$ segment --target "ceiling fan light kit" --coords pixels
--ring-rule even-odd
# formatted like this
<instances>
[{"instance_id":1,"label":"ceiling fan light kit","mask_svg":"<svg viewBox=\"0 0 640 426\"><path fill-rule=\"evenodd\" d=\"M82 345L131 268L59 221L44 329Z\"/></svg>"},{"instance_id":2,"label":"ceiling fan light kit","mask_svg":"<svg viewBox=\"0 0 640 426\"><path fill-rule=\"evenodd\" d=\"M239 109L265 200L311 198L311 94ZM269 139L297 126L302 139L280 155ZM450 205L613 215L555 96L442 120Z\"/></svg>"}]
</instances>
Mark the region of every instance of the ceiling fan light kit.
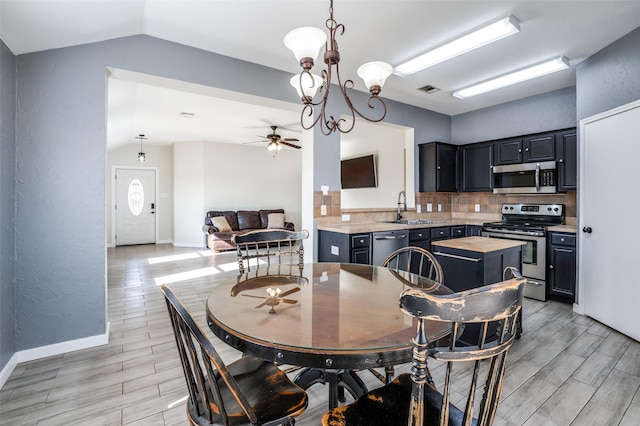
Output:
<instances>
[{"instance_id":1,"label":"ceiling fan light kit","mask_svg":"<svg viewBox=\"0 0 640 426\"><path fill-rule=\"evenodd\" d=\"M284 38L284 45L292 50L302 69L301 73L293 77L290 82L297 91L304 105L301 115L301 126L308 131L318 123L323 134L328 135L333 132L349 133L355 125L356 115L370 122L378 122L383 120L386 115L386 103L378 96L386 79L393 72L393 68L388 64L383 62L373 62L362 65L358 70L358 74L364 81L371 95L366 105L370 108L375 109L373 99L380 103L381 113L378 118L371 118L366 116L354 107L346 91L354 87L354 81L349 79L343 83L339 71L340 55L335 37L338 31L342 35L345 30L344 25L336 22L333 17L333 0L330 0L329 17L326 22L326 27L329 31L329 37L328 41L324 31L311 27L303 27L292 30ZM350 111L351 117L350 122L345 124L346 120L341 118L337 120L331 115L327 116L326 106L331 87L333 70L334 65L337 82L345 102ZM323 57L327 68L322 70L321 76L310 73L323 43L325 44L325 51ZM321 99L317 102L313 102L313 98L318 90L323 94ZM320 112L313 121L315 105L320 107ZM309 125L305 124L305 116L313 119Z\"/></svg>"},{"instance_id":2,"label":"ceiling fan light kit","mask_svg":"<svg viewBox=\"0 0 640 426\"><path fill-rule=\"evenodd\" d=\"M518 20L510 14L508 16L480 28L455 39L398 65L394 68L393 73L402 77L407 76L455 57L519 32L520 28Z\"/></svg>"},{"instance_id":3,"label":"ceiling fan light kit","mask_svg":"<svg viewBox=\"0 0 640 426\"><path fill-rule=\"evenodd\" d=\"M491 91L511 85L559 71L564 70L569 68L569 61L565 56L561 56L511 73L473 85L457 91L453 93L453 96L463 99Z\"/></svg>"}]
</instances>

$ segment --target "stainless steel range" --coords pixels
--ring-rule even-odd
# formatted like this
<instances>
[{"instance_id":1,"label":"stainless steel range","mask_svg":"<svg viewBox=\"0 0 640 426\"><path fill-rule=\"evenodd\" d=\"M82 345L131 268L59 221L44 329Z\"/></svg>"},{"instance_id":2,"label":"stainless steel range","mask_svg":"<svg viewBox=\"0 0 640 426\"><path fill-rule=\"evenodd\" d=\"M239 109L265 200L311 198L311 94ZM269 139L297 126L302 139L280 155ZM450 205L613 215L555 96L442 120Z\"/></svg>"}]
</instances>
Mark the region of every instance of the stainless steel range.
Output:
<instances>
[{"instance_id":1,"label":"stainless steel range","mask_svg":"<svg viewBox=\"0 0 640 426\"><path fill-rule=\"evenodd\" d=\"M565 219L564 212L564 205L560 204L502 204L502 221L483 224L482 235L488 237L524 241L522 275L528 278L527 286L525 290L525 296L539 300L546 301L546 284L545 280L546 266L546 239L547 227L563 224Z\"/></svg>"}]
</instances>

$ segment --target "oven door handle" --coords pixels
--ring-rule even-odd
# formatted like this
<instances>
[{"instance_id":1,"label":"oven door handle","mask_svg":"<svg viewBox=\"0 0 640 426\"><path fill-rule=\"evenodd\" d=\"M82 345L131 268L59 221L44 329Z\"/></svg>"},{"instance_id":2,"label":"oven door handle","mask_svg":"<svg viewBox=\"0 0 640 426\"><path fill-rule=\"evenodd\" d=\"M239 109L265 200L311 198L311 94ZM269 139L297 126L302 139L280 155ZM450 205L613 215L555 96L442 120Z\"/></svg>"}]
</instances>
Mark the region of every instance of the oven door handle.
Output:
<instances>
[{"instance_id":1,"label":"oven door handle","mask_svg":"<svg viewBox=\"0 0 640 426\"><path fill-rule=\"evenodd\" d=\"M479 258L473 258L462 256L461 256L437 251L433 253L440 256L453 258L466 261L476 262L476 263L481 261L481 259Z\"/></svg>"},{"instance_id":2,"label":"oven door handle","mask_svg":"<svg viewBox=\"0 0 640 426\"><path fill-rule=\"evenodd\" d=\"M484 230L482 236L490 237L503 238L508 238L507 235L510 236L514 235L517 237L524 237L522 238L514 238L517 239L525 239L529 237L539 238L544 237L544 231L532 231L525 233L521 231L515 231L502 229L498 230L488 228L488 229Z\"/></svg>"},{"instance_id":3,"label":"oven door handle","mask_svg":"<svg viewBox=\"0 0 640 426\"><path fill-rule=\"evenodd\" d=\"M535 177L535 181L536 191L539 192L540 190L540 167L541 169L540 163L538 163L536 164Z\"/></svg>"}]
</instances>

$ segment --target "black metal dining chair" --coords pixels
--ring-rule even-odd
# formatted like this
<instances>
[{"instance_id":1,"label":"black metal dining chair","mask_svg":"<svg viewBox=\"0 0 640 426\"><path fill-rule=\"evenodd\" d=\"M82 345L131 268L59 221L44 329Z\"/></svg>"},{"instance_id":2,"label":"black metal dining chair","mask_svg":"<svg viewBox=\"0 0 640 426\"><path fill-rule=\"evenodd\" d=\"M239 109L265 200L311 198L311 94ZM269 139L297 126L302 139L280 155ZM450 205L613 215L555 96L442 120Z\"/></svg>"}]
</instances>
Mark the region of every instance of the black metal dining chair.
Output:
<instances>
[{"instance_id":1,"label":"black metal dining chair","mask_svg":"<svg viewBox=\"0 0 640 426\"><path fill-rule=\"evenodd\" d=\"M308 402L306 392L295 384L273 363L251 356L244 356L227 366L222 360L213 346L195 322L183 304L168 286L164 285L160 287L165 298L189 394L187 401L187 416L190 425L294 425L296 416L300 415L306 409Z\"/></svg>"},{"instance_id":2,"label":"black metal dining chair","mask_svg":"<svg viewBox=\"0 0 640 426\"><path fill-rule=\"evenodd\" d=\"M443 270L436 258L430 252L423 248L414 246L408 246L398 249L389 255L382 264L382 266L402 271L407 271L430 279L434 281L442 283L444 278Z\"/></svg>"},{"instance_id":3,"label":"black metal dining chair","mask_svg":"<svg viewBox=\"0 0 640 426\"><path fill-rule=\"evenodd\" d=\"M412 373L399 375L392 383L371 391L357 399L354 403L336 408L325 413L322 419L323 426L340 426L437 425L441 426L462 425L466 426L473 425L484 426L493 424L500 397L508 352L516 337L516 319L521 310L526 280L519 276L498 283L445 296L436 296L417 289L404 290L400 298L400 306L404 313L418 318L417 333L413 341ZM424 324L426 320L451 322L451 344L447 347L431 347L424 331ZM481 324L481 331L476 345L463 347L456 346L457 337L463 325L468 323ZM444 362L444 382L439 392L436 387L427 366L427 357ZM465 383L467 391L461 410L451 402L452 383L457 379ZM472 368L468 374L454 374L455 364L463 368ZM499 326L495 334L488 334L488 324L497 322ZM483 393L480 402L476 404L476 392ZM481 381L481 364L484 376Z\"/></svg>"},{"instance_id":4,"label":"black metal dining chair","mask_svg":"<svg viewBox=\"0 0 640 426\"><path fill-rule=\"evenodd\" d=\"M443 282L444 276L442 268L440 264L435 257L430 252L423 248L415 246L408 246L399 249L390 254L381 265L396 270L410 272L432 280L439 283ZM390 383L395 374L395 370L394 366L389 366L384 368L384 376L374 369L369 369L370 372L384 384Z\"/></svg>"},{"instance_id":5,"label":"black metal dining chair","mask_svg":"<svg viewBox=\"0 0 640 426\"><path fill-rule=\"evenodd\" d=\"M265 229L232 236L232 243L236 245L237 249L237 257L240 275L252 270L250 260L255 259L257 262L256 268L260 266L260 259L264 259L269 267L273 258L277 258L278 264L282 264L283 257L288 256L291 262L298 261L298 265L302 266L304 262L304 250L303 241L309 237L308 230L292 231L280 229Z\"/></svg>"}]
</instances>

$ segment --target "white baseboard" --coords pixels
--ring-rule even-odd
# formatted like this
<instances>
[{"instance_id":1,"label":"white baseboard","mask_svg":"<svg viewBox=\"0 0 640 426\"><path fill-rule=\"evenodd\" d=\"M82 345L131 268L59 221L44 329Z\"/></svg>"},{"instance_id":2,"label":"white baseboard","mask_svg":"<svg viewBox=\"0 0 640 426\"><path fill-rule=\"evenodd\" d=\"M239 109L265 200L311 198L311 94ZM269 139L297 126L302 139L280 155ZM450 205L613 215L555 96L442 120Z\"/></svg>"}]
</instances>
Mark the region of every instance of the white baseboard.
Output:
<instances>
[{"instance_id":1,"label":"white baseboard","mask_svg":"<svg viewBox=\"0 0 640 426\"><path fill-rule=\"evenodd\" d=\"M156 241L156 244L172 244L172 240L168 239L169 240L160 240Z\"/></svg>"},{"instance_id":2,"label":"white baseboard","mask_svg":"<svg viewBox=\"0 0 640 426\"><path fill-rule=\"evenodd\" d=\"M20 351L16 352L5 366L0 373L0 389L2 388L15 368L19 363L26 362L75 351L108 344L109 338L110 322L107 322L106 332L103 334L44 346Z\"/></svg>"},{"instance_id":3,"label":"white baseboard","mask_svg":"<svg viewBox=\"0 0 640 426\"><path fill-rule=\"evenodd\" d=\"M0 372L0 388L1 390L8 379L18 363L18 353L14 353L13 355L4 367Z\"/></svg>"}]
</instances>

